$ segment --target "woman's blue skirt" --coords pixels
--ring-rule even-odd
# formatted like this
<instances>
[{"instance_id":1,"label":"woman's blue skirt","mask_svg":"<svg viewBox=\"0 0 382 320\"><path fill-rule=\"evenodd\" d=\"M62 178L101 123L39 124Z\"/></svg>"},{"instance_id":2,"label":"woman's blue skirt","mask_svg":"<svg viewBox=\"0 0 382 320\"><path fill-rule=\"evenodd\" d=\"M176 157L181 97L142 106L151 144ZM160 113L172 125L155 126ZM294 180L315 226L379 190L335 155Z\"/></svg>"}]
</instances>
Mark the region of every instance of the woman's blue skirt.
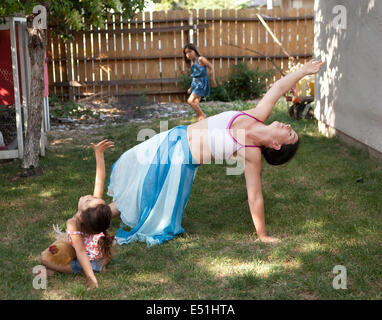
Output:
<instances>
[{"instance_id":1,"label":"woman's blue skirt","mask_svg":"<svg viewBox=\"0 0 382 320\"><path fill-rule=\"evenodd\" d=\"M119 244L123 244L138 241L146 242L148 246L160 244L173 238L177 235L184 232L181 223L186 205L192 188L193 181L199 165L192 158L187 137L187 126L180 126L158 134L128 150L112 166L107 194L113 197L116 207L121 213L121 219L123 223L133 229L126 231L121 227L115 236Z\"/></svg>"}]
</instances>

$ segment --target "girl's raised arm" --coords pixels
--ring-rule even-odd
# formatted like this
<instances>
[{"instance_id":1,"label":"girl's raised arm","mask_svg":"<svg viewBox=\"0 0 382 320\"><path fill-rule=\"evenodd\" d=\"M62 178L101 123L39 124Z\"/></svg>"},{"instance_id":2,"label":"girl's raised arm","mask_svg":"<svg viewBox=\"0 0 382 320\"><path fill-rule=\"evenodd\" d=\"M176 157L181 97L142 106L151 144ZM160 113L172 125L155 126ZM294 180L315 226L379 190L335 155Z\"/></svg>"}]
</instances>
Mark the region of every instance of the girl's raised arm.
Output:
<instances>
[{"instance_id":1,"label":"girl's raised arm","mask_svg":"<svg viewBox=\"0 0 382 320\"><path fill-rule=\"evenodd\" d=\"M97 144L91 143L91 145L95 153L96 159L96 173L94 190L93 195L94 197L101 198L103 197L104 186L105 176L105 169L104 152L105 150L114 146L114 142L113 142L106 139Z\"/></svg>"}]
</instances>

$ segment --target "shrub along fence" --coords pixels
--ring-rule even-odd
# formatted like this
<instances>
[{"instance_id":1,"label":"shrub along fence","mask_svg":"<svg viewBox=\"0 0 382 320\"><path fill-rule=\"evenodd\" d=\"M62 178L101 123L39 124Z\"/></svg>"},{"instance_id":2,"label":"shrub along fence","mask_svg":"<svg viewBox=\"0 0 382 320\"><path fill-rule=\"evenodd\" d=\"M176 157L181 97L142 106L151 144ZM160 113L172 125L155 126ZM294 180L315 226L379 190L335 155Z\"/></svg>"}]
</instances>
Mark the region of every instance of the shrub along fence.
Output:
<instances>
[{"instance_id":1,"label":"shrub along fence","mask_svg":"<svg viewBox=\"0 0 382 320\"><path fill-rule=\"evenodd\" d=\"M183 47L191 41L196 45L200 53L212 62L218 79L225 79L230 75L238 63L245 60L249 69L258 69L262 71L275 69L272 78L266 80L272 82L281 77L280 71L288 69L288 55L299 59L303 63L312 56L314 30L313 9L291 9L195 10L191 12L183 10L138 13L131 21L123 21L119 15L110 15L104 29L87 26L87 30L73 33L73 41L64 41L54 34L54 27L49 30L47 54L50 85L50 92L64 100L74 100L86 97L138 96L143 94L154 101L185 101L187 96L184 86L184 75L190 73L190 67L183 57ZM261 16L282 46L282 49L259 19L257 13Z\"/></svg>"}]
</instances>

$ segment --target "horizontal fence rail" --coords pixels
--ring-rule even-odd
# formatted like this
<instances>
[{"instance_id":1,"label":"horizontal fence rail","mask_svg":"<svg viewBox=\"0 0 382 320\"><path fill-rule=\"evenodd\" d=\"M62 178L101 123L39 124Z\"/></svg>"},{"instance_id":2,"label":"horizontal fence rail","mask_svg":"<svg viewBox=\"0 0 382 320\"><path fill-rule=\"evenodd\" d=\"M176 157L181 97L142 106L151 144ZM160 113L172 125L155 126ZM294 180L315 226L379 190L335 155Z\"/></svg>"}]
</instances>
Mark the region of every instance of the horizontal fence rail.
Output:
<instances>
[{"instance_id":1,"label":"horizontal fence rail","mask_svg":"<svg viewBox=\"0 0 382 320\"><path fill-rule=\"evenodd\" d=\"M103 30L88 25L85 31L72 32L73 39L65 42L56 35L54 27L49 30L47 54L50 85L50 92L65 100L74 100L94 96L98 98L106 98L116 96L135 96L144 95L157 102L184 102L187 96L183 83L183 75L190 75L190 64L183 59L183 47L190 42L194 43L201 54L213 63L216 79L223 81L232 73L235 64L245 60L250 68L262 70L275 69L274 77L268 80L268 85L281 77L281 72L287 71L289 56L298 59L302 63L311 58L313 50L314 23L313 9L277 9L209 10L200 9L191 11L183 10L148 12L139 13L129 21L123 21L120 15L110 15ZM281 48L259 19L258 13L284 48Z\"/></svg>"}]
</instances>

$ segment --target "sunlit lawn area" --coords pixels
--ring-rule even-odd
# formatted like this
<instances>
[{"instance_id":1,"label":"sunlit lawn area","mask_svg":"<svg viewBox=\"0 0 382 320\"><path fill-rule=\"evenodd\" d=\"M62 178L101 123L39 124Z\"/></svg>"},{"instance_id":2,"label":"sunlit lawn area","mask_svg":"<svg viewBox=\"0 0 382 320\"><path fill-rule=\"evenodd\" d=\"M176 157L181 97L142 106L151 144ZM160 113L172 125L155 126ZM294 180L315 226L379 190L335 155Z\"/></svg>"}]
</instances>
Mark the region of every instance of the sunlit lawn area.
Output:
<instances>
[{"instance_id":1,"label":"sunlit lawn area","mask_svg":"<svg viewBox=\"0 0 382 320\"><path fill-rule=\"evenodd\" d=\"M368 157L366 152L344 145L335 138L327 138L319 134L315 120L294 120L288 117L284 103L279 103L268 123L277 119L291 124L301 137L300 149L294 159L286 165L276 168L263 163L263 191L268 234L282 239L279 244L264 244L256 241L256 236L248 206L244 175L226 175L227 165L206 165L199 168L183 220L184 234L162 245L148 248L142 242L117 247L105 273L97 274L99 289L88 292L85 275L56 274L48 280L46 291L33 289L33 267L39 264L39 255L54 239L52 224L58 224L63 230L66 220L75 214L79 197L92 192L95 170L95 161L90 144L104 138L114 139L116 147L105 154L107 177L112 165L125 150L137 144L137 134L140 129L149 127L159 132L159 121L140 125L128 123L105 127L84 134L62 133L50 133L47 155L39 161L44 175L28 179L17 178L20 168L20 161L0 164L0 238L1 273L0 299L382 299L382 204L381 200L382 182L382 165ZM347 289L335 290L332 285L335 275L332 269L337 265L344 265L347 271ZM196 120L190 117L169 122L169 128L181 124L187 124ZM113 221L111 233L115 233L119 227L120 219ZM206 114L218 113L219 109L205 108ZM235 104L233 108L250 108L249 104ZM364 182L356 182L361 176Z\"/></svg>"}]
</instances>

